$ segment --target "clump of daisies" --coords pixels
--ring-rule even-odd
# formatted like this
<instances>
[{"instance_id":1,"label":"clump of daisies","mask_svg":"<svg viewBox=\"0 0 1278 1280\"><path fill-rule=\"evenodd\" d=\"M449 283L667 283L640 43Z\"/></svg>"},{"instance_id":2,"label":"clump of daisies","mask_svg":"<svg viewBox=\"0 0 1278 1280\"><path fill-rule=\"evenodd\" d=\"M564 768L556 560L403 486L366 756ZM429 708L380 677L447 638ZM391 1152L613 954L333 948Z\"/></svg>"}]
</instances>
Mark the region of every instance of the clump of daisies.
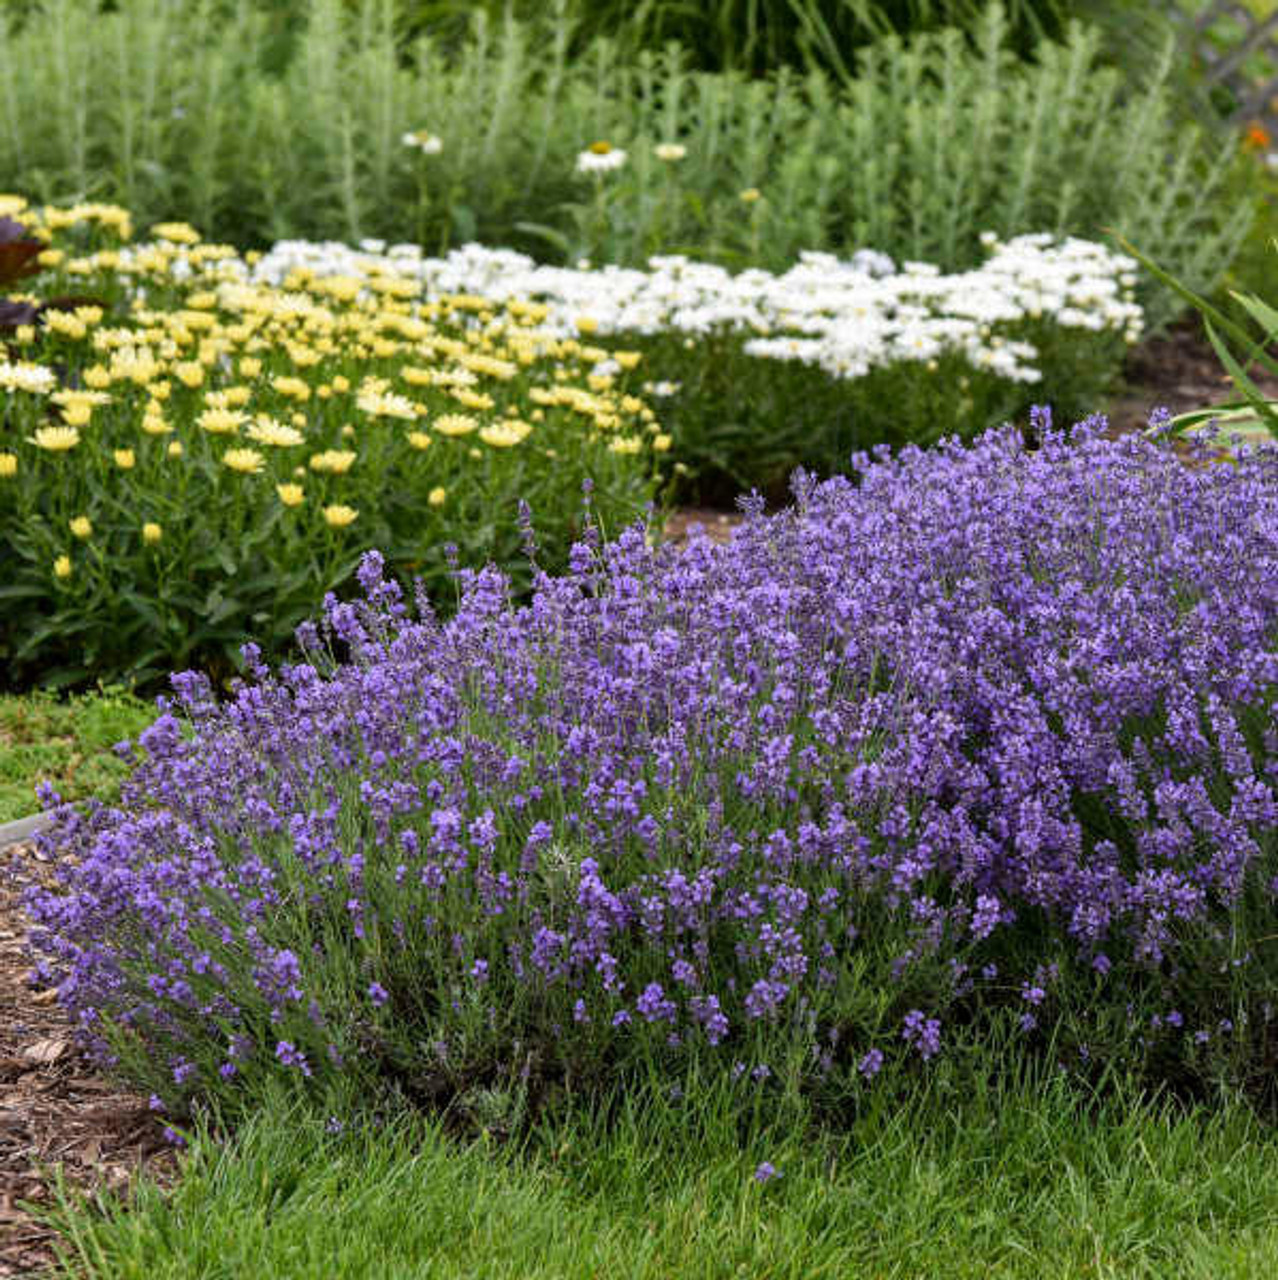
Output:
<instances>
[{"instance_id":1,"label":"clump of daisies","mask_svg":"<svg viewBox=\"0 0 1278 1280\"><path fill-rule=\"evenodd\" d=\"M810 251L782 275L755 268L739 273L677 255L651 257L648 269L545 266L518 252L468 244L441 258L425 257L415 245L396 245L383 254L354 250L337 243L280 242L252 268L255 279L277 283L299 268L320 275L373 276L390 272L423 281L429 296L469 292L500 300L522 299L545 304L544 327L563 337L581 332L691 335L729 330L746 336L745 351L758 358L809 363L835 378L857 378L898 362L926 363L946 354L959 353L972 367L1016 382L1035 383L1042 379L1038 347L1023 332L1042 325L1115 335L1132 345L1144 331L1144 313L1134 297L1136 261L1093 242L1038 233L1001 241L989 233L981 239L989 256L981 268L945 274L934 264L907 262L898 266L884 254L865 249L846 259ZM625 153L600 142L607 151L586 150L577 161L583 172L601 172L625 163Z\"/></svg>"}]
</instances>

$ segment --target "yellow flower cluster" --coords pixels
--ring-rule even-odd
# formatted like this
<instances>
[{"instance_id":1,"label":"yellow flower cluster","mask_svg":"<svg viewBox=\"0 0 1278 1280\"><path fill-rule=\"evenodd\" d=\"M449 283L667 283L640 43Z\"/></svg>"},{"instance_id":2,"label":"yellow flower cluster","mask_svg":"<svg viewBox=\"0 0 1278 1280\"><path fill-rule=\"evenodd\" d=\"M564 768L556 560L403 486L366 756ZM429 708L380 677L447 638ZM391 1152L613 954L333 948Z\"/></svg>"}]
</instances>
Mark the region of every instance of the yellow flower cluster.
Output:
<instances>
[{"instance_id":1,"label":"yellow flower cluster","mask_svg":"<svg viewBox=\"0 0 1278 1280\"><path fill-rule=\"evenodd\" d=\"M172 494L197 492L220 504L241 485L252 503L274 503L297 514L282 515L281 538L365 522L387 490L410 485L422 508L441 508L481 462L496 468L513 453L552 468L574 440L607 465L648 473L669 443L648 405L623 390L624 377L641 361L637 352L612 351L542 330L546 307L523 299L500 303L467 294L425 299L420 281L371 266L366 274L322 278L299 267L276 287L253 280L251 257L207 243L186 223L160 223L135 245L128 211L87 202L64 209L31 207L21 197L0 195L0 214L17 218L50 246L41 261L61 292L125 299L109 307L88 304L46 314L41 333L25 335L24 362L0 362L0 400L17 426L17 451L0 453L0 479L57 477L59 468L95 469L101 483L130 486L88 512L61 516L75 539L93 538L92 516L107 525L106 511L136 510L135 536L147 547L159 545ZM81 252L82 235L60 245L61 232L83 228L115 234L117 246ZM55 577L70 578L71 561L55 559ZM605 360L622 373L600 377L591 371Z\"/></svg>"}]
</instances>

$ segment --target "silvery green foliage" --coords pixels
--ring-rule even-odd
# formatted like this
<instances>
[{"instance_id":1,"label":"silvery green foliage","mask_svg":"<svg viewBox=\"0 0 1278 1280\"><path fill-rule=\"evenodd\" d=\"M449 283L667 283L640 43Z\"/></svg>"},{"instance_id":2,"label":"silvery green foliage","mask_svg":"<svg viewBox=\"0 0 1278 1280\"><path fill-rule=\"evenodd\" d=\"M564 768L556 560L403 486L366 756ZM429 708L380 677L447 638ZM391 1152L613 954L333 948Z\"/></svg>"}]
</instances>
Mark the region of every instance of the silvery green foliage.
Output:
<instances>
[{"instance_id":1,"label":"silvery green foliage","mask_svg":"<svg viewBox=\"0 0 1278 1280\"><path fill-rule=\"evenodd\" d=\"M140 220L191 219L207 236L248 244L287 238L415 238L432 252L471 240L533 249L546 256L639 264L655 253L685 252L731 265L779 268L807 249L845 254L862 245L950 270L976 265L983 228L1009 239L1031 228L1095 237L1106 226L1147 247L1192 288L1209 292L1226 270L1255 214L1254 201L1233 198L1238 148L1183 120L1184 94L1171 45L1138 82L1101 63L1103 37L1097 28L1073 26L1065 43L1040 42L1030 63L1010 53L1006 15L993 4L973 29L886 40L860 51L849 81L785 71L765 80L691 72L678 49L624 59L605 41L572 58L565 25L477 24L456 49L423 41L403 51L386 14L371 5L347 14L338 0L315 0L288 64L278 73L258 65L266 15L246 3L230 9L129 0L105 16L71 0L50 0L47 13L0 43L0 169L8 185L42 200L89 193L126 204ZM622 170L601 175L577 174L576 157L596 141L607 141L630 157ZM402 138L425 130L441 142L438 155L403 146ZM1179 305L1167 291L1150 290L1156 326ZM677 164L660 160L656 148L675 142L686 150ZM762 194L747 210L739 195L750 188Z\"/></svg>"}]
</instances>

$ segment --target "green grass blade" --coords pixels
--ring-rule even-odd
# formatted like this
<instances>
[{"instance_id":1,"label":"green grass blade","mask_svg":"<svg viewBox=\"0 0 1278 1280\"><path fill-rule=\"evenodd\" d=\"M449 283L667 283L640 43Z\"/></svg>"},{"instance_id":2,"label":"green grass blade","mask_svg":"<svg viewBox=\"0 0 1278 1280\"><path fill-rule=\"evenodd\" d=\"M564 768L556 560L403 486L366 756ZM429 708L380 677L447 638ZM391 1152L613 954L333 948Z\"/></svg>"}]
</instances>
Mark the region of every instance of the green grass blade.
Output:
<instances>
[{"instance_id":1,"label":"green grass blade","mask_svg":"<svg viewBox=\"0 0 1278 1280\"><path fill-rule=\"evenodd\" d=\"M1104 228L1128 253L1135 258L1160 282L1185 300L1207 319L1213 321L1232 338L1245 345L1251 344L1253 339L1241 325L1232 320L1206 299L1188 288L1162 268L1119 233L1111 228Z\"/></svg>"},{"instance_id":2,"label":"green grass blade","mask_svg":"<svg viewBox=\"0 0 1278 1280\"><path fill-rule=\"evenodd\" d=\"M1233 380L1257 414L1269 427L1271 434L1278 439L1278 413L1264 396L1243 367L1235 358L1217 333L1210 320L1205 320L1207 335L1219 358Z\"/></svg>"}]
</instances>

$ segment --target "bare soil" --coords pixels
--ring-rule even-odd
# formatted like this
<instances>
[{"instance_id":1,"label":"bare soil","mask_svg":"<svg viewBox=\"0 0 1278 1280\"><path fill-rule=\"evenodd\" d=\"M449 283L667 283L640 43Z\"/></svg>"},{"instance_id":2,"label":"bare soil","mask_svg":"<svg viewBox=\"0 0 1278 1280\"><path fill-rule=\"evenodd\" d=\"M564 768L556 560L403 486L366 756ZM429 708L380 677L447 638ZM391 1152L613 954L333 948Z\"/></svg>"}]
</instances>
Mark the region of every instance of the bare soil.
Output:
<instances>
[{"instance_id":1,"label":"bare soil","mask_svg":"<svg viewBox=\"0 0 1278 1280\"><path fill-rule=\"evenodd\" d=\"M1174 415L1241 398L1224 372L1217 356L1203 335L1201 321L1195 316L1177 323L1166 336L1151 339L1132 349L1125 368L1126 389L1108 409L1111 426L1117 430L1139 430L1145 427L1150 412L1157 407L1166 407ZM1270 399L1278 399L1278 379L1253 369L1255 385Z\"/></svg>"}]
</instances>

